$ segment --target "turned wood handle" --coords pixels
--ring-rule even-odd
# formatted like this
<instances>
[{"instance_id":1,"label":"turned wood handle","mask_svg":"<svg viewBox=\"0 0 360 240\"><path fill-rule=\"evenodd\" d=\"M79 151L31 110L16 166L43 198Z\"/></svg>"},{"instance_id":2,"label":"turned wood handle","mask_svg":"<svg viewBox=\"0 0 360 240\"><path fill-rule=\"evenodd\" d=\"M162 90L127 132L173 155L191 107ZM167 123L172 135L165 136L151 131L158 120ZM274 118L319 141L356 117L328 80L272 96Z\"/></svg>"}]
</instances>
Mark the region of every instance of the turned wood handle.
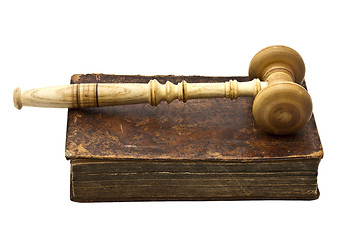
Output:
<instances>
[{"instance_id":1,"label":"turned wood handle","mask_svg":"<svg viewBox=\"0 0 360 240\"><path fill-rule=\"evenodd\" d=\"M160 84L155 78L147 83L122 83L112 84L100 83L76 84L32 89L23 91L19 88L14 90L14 104L16 108L20 109L24 106L60 108L75 108L98 107L120 105L144 103L149 103L154 106L158 105L161 101L165 100L169 103L176 99L181 100L185 102L189 99L214 98L225 98L235 99L241 96L246 96L255 97L259 91L267 86L267 83L261 82L258 78L248 82L240 82L233 80L223 83L188 83L184 80L176 85L168 81L164 84Z\"/></svg>"}]
</instances>

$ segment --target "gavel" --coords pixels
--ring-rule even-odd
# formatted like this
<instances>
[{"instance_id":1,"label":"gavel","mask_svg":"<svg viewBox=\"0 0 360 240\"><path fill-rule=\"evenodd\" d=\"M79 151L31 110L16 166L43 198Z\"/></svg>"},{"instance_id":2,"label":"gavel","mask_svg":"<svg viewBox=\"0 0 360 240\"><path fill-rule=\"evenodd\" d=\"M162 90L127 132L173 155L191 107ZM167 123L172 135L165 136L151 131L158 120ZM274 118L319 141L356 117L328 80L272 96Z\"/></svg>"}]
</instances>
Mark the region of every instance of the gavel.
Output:
<instances>
[{"instance_id":1,"label":"gavel","mask_svg":"<svg viewBox=\"0 0 360 240\"><path fill-rule=\"evenodd\" d=\"M190 99L223 98L237 99L239 97L255 97L252 110L253 116L258 126L270 133L278 135L284 135L294 133L306 125L312 114L312 100L307 90L300 85L304 79L305 71L304 61L298 52L289 47L276 45L265 48L258 52L252 59L249 66L249 77L252 81L240 82L233 80L221 83L189 83L182 81L176 85L168 81L164 84L160 84L155 78L147 83L117 83L113 84L101 83L75 84L32 89L23 91L19 88L15 88L13 96L14 106L19 110L23 106L64 108L83 108L145 103L149 103L154 107L164 100L169 104L176 99L185 102Z\"/></svg>"}]
</instances>

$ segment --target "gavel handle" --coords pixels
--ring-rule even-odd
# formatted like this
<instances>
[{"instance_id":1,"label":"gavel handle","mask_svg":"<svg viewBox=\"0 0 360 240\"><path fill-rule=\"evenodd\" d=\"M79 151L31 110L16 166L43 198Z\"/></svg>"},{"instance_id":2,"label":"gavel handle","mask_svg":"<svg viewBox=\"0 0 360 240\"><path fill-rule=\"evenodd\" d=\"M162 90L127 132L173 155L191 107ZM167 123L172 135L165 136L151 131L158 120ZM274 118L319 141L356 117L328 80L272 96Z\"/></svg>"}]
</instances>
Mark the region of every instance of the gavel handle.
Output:
<instances>
[{"instance_id":1,"label":"gavel handle","mask_svg":"<svg viewBox=\"0 0 360 240\"><path fill-rule=\"evenodd\" d=\"M185 102L190 99L215 98L225 98L235 99L241 96L246 96L255 97L259 91L267 86L267 82L261 82L258 78L248 82L240 82L233 80L221 83L188 83L184 80L176 85L168 81L164 84L160 84L157 80L150 80L148 84L144 83L120 83L112 84L100 83L78 84L40 88L27 90L23 91L19 88L14 90L14 104L16 108L20 109L24 106L62 108L77 108L96 107L120 105L144 103L149 103L154 106L158 105L161 101L165 100L169 103L176 99L181 100Z\"/></svg>"}]
</instances>

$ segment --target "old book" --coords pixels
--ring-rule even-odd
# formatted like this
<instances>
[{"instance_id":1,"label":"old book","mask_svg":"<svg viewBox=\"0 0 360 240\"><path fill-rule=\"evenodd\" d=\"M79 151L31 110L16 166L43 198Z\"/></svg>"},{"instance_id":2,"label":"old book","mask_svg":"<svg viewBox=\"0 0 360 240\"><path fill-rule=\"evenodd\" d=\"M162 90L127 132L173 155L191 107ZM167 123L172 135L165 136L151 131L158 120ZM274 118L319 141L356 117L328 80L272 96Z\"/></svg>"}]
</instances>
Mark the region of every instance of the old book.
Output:
<instances>
[{"instance_id":1,"label":"old book","mask_svg":"<svg viewBox=\"0 0 360 240\"><path fill-rule=\"evenodd\" d=\"M80 109L69 109L68 116L66 147L66 158L71 162L71 200L79 202L110 201L182 200L231 200L254 199L290 199L313 200L319 197L317 182L318 165L323 155L323 151L313 116L306 127L295 134L284 136L277 136L266 133L256 125L251 113L253 99L244 97L236 100L222 99L213 99L191 100L185 103L176 101L170 104L163 102L156 107L146 104L128 105L111 107ZM240 81L249 81L247 77L162 76L136 76L92 74L72 76L71 83L146 83L152 79L156 79L161 83L168 81L175 83L185 80L189 82L223 82L233 79Z\"/></svg>"}]
</instances>

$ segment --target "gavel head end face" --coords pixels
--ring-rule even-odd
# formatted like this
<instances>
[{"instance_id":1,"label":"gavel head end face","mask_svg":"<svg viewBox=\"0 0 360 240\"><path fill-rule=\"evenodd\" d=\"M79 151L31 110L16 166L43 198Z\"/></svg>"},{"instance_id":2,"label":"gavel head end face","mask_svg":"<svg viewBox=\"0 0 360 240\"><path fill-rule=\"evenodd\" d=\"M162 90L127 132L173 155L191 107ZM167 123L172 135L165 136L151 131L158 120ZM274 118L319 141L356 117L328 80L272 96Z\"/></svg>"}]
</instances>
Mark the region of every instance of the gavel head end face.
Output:
<instances>
[{"instance_id":1,"label":"gavel head end face","mask_svg":"<svg viewBox=\"0 0 360 240\"><path fill-rule=\"evenodd\" d=\"M299 84L303 81L305 74L305 65L303 60L300 54L293 49L288 47L279 45L274 45L276 46L271 46L263 49L256 54L252 59L249 66L249 75L250 79L258 78L263 81L265 81L264 76L269 66L274 65L279 67L283 66L287 66L288 70L292 72L295 82Z\"/></svg>"},{"instance_id":2,"label":"gavel head end face","mask_svg":"<svg viewBox=\"0 0 360 240\"><path fill-rule=\"evenodd\" d=\"M267 132L278 135L284 135L294 133L305 126L309 120L312 114L312 103L311 98L307 91L301 86L295 83L289 82L271 85L260 91L255 98L253 105L253 115L257 124Z\"/></svg>"}]
</instances>

